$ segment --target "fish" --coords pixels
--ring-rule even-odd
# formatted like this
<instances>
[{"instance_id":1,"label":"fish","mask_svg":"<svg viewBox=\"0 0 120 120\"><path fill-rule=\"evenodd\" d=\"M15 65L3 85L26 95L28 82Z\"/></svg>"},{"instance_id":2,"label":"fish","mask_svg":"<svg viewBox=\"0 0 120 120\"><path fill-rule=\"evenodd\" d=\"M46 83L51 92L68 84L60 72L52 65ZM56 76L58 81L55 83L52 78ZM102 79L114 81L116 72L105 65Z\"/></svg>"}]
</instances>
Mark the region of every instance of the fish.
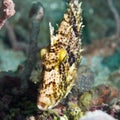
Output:
<instances>
[{"instance_id":1,"label":"fish","mask_svg":"<svg viewBox=\"0 0 120 120\"><path fill-rule=\"evenodd\" d=\"M82 22L82 15L81 4L82 3L77 0L72 1L72 0L68 3L68 7L66 12L59 26L58 31L57 29L54 33L54 27L49 22L50 34L50 44L47 48L43 48L40 53L41 53L42 63L43 68L42 75L42 80L40 84L40 87L38 91L38 95L37 106L39 109L44 111L49 110L53 108L63 99L69 94L71 90L75 83L75 81L77 77L77 70L79 66L81 59L82 55L81 54L82 49L81 46L81 33L83 25Z\"/></svg>"}]
</instances>

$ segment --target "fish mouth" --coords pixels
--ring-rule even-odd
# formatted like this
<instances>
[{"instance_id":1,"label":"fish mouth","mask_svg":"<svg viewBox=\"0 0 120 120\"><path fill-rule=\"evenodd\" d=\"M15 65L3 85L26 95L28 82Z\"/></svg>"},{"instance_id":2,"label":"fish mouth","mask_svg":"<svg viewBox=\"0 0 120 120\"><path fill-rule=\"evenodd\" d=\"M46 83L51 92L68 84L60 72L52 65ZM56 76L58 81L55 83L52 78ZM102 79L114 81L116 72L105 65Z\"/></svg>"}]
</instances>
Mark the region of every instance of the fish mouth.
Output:
<instances>
[{"instance_id":1,"label":"fish mouth","mask_svg":"<svg viewBox=\"0 0 120 120\"><path fill-rule=\"evenodd\" d=\"M50 105L49 107L46 103L42 102L39 102L39 104L37 104L38 109L43 110L41 111L46 111L51 109L55 106Z\"/></svg>"},{"instance_id":2,"label":"fish mouth","mask_svg":"<svg viewBox=\"0 0 120 120\"><path fill-rule=\"evenodd\" d=\"M37 103L37 106L39 109L44 111L48 110L48 106L45 104L47 103L41 102L40 101L38 105Z\"/></svg>"},{"instance_id":3,"label":"fish mouth","mask_svg":"<svg viewBox=\"0 0 120 120\"><path fill-rule=\"evenodd\" d=\"M43 111L46 111L51 109L58 105L58 104L60 101L61 100L54 101L56 100L51 101L51 99L47 97L42 96L39 98L38 99L37 105L38 109L39 109Z\"/></svg>"},{"instance_id":4,"label":"fish mouth","mask_svg":"<svg viewBox=\"0 0 120 120\"><path fill-rule=\"evenodd\" d=\"M46 111L53 108L54 104L53 100L52 102L50 98L43 95L38 98L37 106L40 110L45 111Z\"/></svg>"}]
</instances>

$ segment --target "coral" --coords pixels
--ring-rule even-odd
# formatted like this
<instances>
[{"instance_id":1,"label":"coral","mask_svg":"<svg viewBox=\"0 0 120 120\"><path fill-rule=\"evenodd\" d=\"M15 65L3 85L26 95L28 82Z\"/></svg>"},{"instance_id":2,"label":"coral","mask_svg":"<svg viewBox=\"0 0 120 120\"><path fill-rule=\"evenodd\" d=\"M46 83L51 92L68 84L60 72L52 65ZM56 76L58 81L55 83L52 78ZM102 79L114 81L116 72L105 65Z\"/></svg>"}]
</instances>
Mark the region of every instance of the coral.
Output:
<instances>
[{"instance_id":1,"label":"coral","mask_svg":"<svg viewBox=\"0 0 120 120\"><path fill-rule=\"evenodd\" d=\"M80 97L78 103L80 107L82 110L83 111L85 112L86 111L90 108L90 106L92 98L92 93L90 92L84 92Z\"/></svg>"},{"instance_id":2,"label":"coral","mask_svg":"<svg viewBox=\"0 0 120 120\"><path fill-rule=\"evenodd\" d=\"M109 114L119 120L120 118L120 98L116 98L113 102L112 100L113 104L112 102L111 106L109 106L109 111L107 111Z\"/></svg>"},{"instance_id":3,"label":"coral","mask_svg":"<svg viewBox=\"0 0 120 120\"><path fill-rule=\"evenodd\" d=\"M110 101L114 98L118 97L119 94L118 89L110 85L102 84L97 86L96 86L92 92L93 92L93 98L91 102L91 106L92 105L94 106L99 105L103 103L110 103Z\"/></svg>"},{"instance_id":4,"label":"coral","mask_svg":"<svg viewBox=\"0 0 120 120\"><path fill-rule=\"evenodd\" d=\"M79 119L80 120L117 120L106 113L102 111L98 110L97 110L93 112L87 112L86 115Z\"/></svg>"},{"instance_id":5,"label":"coral","mask_svg":"<svg viewBox=\"0 0 120 120\"><path fill-rule=\"evenodd\" d=\"M37 111L35 104L37 93L36 94L37 89L37 85L35 85L29 81L29 78L32 71L35 66L37 57L36 57L38 52L39 53L37 48L37 44L36 40L39 32L39 25L42 19L43 15L43 9L41 5L42 4L36 3L39 7L38 11L35 15L33 14L31 22L32 22L31 34L30 45L28 51L28 55L25 63L22 64L24 65L20 65L17 70L13 71L0 72L0 118L3 119L7 119L11 120L15 119L25 119L25 116L28 116L29 114L33 114L33 112ZM12 56L10 49L8 53ZM7 54L6 56L6 60L9 60ZM14 55L17 57L18 53L17 55ZM20 115L20 111L22 111L21 113ZM12 63L15 64L15 63L16 62ZM2 54L1 56L3 56ZM4 55L4 52L3 53Z\"/></svg>"},{"instance_id":6,"label":"coral","mask_svg":"<svg viewBox=\"0 0 120 120\"><path fill-rule=\"evenodd\" d=\"M82 111L79 106L75 103L71 102L68 103L67 115L69 120L77 120L81 117L82 117L84 113Z\"/></svg>"},{"instance_id":7,"label":"coral","mask_svg":"<svg viewBox=\"0 0 120 120\"><path fill-rule=\"evenodd\" d=\"M22 80L23 84L22 82L23 85L22 87L24 88L22 89L27 89L28 85L27 84L27 79L30 78L32 71L34 68L36 64L37 60L38 47L37 46L37 40L36 40L38 36L39 32L39 26L44 15L44 9L40 2L37 2L33 4L31 9L30 11L30 15L29 15L31 22L32 26L31 24L32 28L31 26L31 34L29 42L28 52L27 57L26 63L23 70L20 74L22 76L23 82Z\"/></svg>"},{"instance_id":8,"label":"coral","mask_svg":"<svg viewBox=\"0 0 120 120\"><path fill-rule=\"evenodd\" d=\"M89 91L88 92L84 92L80 97L79 99L79 103L78 103L82 110L85 111L92 109L92 108L102 106L103 102L105 104L109 104L112 99L118 97L118 89L115 88L109 85L102 84L100 85L99 85L95 87Z\"/></svg>"},{"instance_id":9,"label":"coral","mask_svg":"<svg viewBox=\"0 0 120 120\"><path fill-rule=\"evenodd\" d=\"M4 25L6 20L10 17L14 15L15 13L14 6L15 8L14 2L11 0L2 0L2 14L0 18L0 29L1 29L3 25Z\"/></svg>"}]
</instances>

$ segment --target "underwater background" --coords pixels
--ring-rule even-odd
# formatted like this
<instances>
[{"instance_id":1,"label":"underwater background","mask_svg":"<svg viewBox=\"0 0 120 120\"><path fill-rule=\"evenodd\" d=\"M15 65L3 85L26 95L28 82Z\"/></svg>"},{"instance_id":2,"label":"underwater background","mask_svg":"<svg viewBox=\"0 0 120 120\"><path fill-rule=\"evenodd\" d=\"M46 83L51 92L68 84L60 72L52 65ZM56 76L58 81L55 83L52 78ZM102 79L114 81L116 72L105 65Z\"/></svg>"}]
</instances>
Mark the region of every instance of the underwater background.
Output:
<instances>
[{"instance_id":1,"label":"underwater background","mask_svg":"<svg viewBox=\"0 0 120 120\"><path fill-rule=\"evenodd\" d=\"M0 118L4 120L35 120L30 116L37 116L36 120L40 119L43 120L57 120L58 118L62 120L83 120L79 118L84 115L84 111L93 111L93 105L87 105L91 100L91 96L95 95L92 100L95 102L94 106L97 106L95 109L99 109L105 111L117 119L120 120L120 102L119 96L120 86L120 0L81 0L82 4L82 10L83 24L84 26L82 32L82 59L78 70L78 74L76 84L73 88L72 91L65 101L63 99L63 104L59 106L56 111L61 115L53 112L43 112L38 110L36 106L36 102L38 89L42 75L41 73L42 69L42 65L39 51L43 48L47 47L50 43L49 22L54 26L55 30L59 29L59 25L62 20L63 16L67 9L67 4L70 0L27 0L23 1L17 0L13 0L15 5L15 9L16 13L6 21L5 25L0 29ZM40 2L44 10L44 16L40 22L40 24L36 23L39 30L37 33L37 36L34 36L36 33L34 33L35 30L32 26L32 22L31 15L35 12L31 13L29 12L33 3L37 3L35 2ZM119 105L119 109L114 112L114 116L112 113L113 105ZM78 101L86 101L82 103L80 102L78 106L76 106L76 99L79 99L75 96L82 96ZM105 95L103 100L98 103L96 102L101 96L101 94ZM67 101L71 101L70 102L67 109L65 105ZM61 108L69 112L58 112ZM107 104L108 107L100 105L103 103ZM77 108L78 115L77 113L72 113L72 109L74 112ZM84 107L82 112L78 107ZM36 40L32 41L32 36ZM28 58L33 59L28 62ZM0 6L2 6L2 2L0 2ZM84 96L88 97L84 100ZM104 91L100 92L101 88ZM1 9L0 14L2 16ZM35 10L36 12L37 6ZM36 45L35 47L32 45Z\"/></svg>"}]
</instances>

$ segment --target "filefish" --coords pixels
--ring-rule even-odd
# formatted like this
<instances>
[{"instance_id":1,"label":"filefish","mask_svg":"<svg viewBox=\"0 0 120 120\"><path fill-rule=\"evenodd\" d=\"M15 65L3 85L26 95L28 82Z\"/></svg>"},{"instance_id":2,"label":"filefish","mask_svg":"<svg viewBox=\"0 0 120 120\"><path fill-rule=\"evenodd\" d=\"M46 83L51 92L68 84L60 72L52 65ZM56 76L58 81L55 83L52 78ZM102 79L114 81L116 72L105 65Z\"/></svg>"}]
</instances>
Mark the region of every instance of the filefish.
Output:
<instances>
[{"instance_id":1,"label":"filefish","mask_svg":"<svg viewBox=\"0 0 120 120\"><path fill-rule=\"evenodd\" d=\"M40 110L47 110L51 109L57 105L62 99L66 97L71 90L74 85L77 75L77 70L79 66L81 58L81 50L82 52L81 45L81 31L83 26L82 23L82 16L81 3L77 0L73 0L75 1L71 1L68 3L68 7L66 13L65 13L62 21L57 31L54 34L54 29L51 24L52 23L49 23L50 31L50 43L49 47L41 50L42 63L43 67L42 76L42 82L40 86L38 97L37 105Z\"/></svg>"}]
</instances>

